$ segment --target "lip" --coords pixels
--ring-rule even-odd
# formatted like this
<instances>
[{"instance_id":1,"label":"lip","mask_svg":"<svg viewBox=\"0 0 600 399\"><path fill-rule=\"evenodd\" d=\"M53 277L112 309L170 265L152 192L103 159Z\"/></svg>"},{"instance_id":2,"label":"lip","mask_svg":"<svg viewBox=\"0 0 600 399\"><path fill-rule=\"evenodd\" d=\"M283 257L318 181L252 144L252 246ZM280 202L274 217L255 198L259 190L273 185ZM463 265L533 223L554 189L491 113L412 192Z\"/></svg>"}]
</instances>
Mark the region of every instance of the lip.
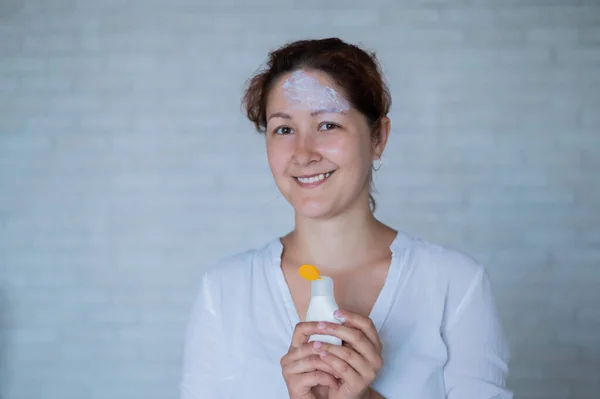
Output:
<instances>
[{"instance_id":1,"label":"lip","mask_svg":"<svg viewBox=\"0 0 600 399\"><path fill-rule=\"evenodd\" d=\"M317 187L321 185L329 179L334 173L337 169L328 172L315 174L312 175L294 176L294 179L298 185L304 188L312 188ZM315 177L321 175L321 174L325 175L328 174L330 175L324 178L324 179L308 183L306 182L302 182L297 179L302 178L306 178Z\"/></svg>"}]
</instances>

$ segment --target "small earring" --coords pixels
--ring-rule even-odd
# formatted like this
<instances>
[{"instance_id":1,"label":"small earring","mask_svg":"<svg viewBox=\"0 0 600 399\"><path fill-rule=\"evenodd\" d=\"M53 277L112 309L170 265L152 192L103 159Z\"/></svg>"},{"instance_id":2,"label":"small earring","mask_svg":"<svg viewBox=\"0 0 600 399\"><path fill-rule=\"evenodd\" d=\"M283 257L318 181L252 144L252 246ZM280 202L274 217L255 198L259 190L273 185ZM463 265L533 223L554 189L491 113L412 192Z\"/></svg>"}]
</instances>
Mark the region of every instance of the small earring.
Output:
<instances>
[{"instance_id":1,"label":"small earring","mask_svg":"<svg viewBox=\"0 0 600 399\"><path fill-rule=\"evenodd\" d=\"M372 169L375 171L377 171L381 169L382 165L382 159L381 157L378 159L379 163L377 167L376 167L372 165Z\"/></svg>"}]
</instances>

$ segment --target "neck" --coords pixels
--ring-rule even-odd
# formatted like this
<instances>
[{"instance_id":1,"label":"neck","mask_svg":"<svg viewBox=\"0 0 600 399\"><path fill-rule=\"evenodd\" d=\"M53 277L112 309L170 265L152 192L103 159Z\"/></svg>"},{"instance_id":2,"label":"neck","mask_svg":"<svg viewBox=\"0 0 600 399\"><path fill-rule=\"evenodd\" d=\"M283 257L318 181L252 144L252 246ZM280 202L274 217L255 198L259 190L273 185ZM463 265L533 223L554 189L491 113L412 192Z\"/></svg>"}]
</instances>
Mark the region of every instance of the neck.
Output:
<instances>
[{"instance_id":1,"label":"neck","mask_svg":"<svg viewBox=\"0 0 600 399\"><path fill-rule=\"evenodd\" d=\"M313 264L323 270L348 269L365 263L375 252L380 251L383 245L389 246L391 242L390 238L394 231L377 220L371 212L367 198L363 203L359 203L339 215L324 219L315 219L303 217L297 213L295 219L295 229L285 239L285 246L299 262ZM301 253L301 260L297 257Z\"/></svg>"}]
</instances>

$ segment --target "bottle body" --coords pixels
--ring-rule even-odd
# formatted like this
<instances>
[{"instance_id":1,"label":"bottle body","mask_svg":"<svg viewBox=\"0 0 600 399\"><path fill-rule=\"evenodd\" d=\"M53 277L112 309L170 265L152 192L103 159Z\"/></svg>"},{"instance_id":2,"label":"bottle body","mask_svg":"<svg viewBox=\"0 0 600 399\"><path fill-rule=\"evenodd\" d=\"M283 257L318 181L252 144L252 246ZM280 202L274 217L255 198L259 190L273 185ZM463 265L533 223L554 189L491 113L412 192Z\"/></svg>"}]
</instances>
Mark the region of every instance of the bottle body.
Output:
<instances>
[{"instance_id":1,"label":"bottle body","mask_svg":"<svg viewBox=\"0 0 600 399\"><path fill-rule=\"evenodd\" d=\"M323 321L341 324L341 323L334 315L334 313L338 308L334 298L332 295L313 295L311 297L306 316L306 321ZM330 335L326 335L314 334L309 338L309 342L318 341L340 346L342 343L341 339Z\"/></svg>"}]
</instances>

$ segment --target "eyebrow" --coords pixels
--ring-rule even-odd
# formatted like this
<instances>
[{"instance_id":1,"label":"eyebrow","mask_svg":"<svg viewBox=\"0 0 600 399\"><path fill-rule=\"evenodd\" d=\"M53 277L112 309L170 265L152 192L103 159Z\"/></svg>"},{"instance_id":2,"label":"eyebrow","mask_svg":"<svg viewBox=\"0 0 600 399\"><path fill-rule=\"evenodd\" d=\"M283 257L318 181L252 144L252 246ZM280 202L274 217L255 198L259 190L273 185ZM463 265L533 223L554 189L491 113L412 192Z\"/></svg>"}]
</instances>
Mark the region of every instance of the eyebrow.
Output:
<instances>
[{"instance_id":1,"label":"eyebrow","mask_svg":"<svg viewBox=\"0 0 600 399\"><path fill-rule=\"evenodd\" d=\"M346 111L336 108L331 108L327 109L322 109L316 110L311 112L310 116L314 116L325 113L338 113L346 115L347 113ZM287 119L292 119L292 117L288 114L281 112L275 112L269 116L267 120L278 117L280 118Z\"/></svg>"},{"instance_id":2,"label":"eyebrow","mask_svg":"<svg viewBox=\"0 0 600 399\"><path fill-rule=\"evenodd\" d=\"M328 109L321 109L311 112L311 116L314 116L325 113L334 113L347 114L347 112L341 109L337 108L330 108Z\"/></svg>"},{"instance_id":3,"label":"eyebrow","mask_svg":"<svg viewBox=\"0 0 600 399\"><path fill-rule=\"evenodd\" d=\"M290 115L282 112L275 112L269 116L267 120L269 120L273 118L280 117L278 118L288 119L292 119Z\"/></svg>"}]
</instances>

